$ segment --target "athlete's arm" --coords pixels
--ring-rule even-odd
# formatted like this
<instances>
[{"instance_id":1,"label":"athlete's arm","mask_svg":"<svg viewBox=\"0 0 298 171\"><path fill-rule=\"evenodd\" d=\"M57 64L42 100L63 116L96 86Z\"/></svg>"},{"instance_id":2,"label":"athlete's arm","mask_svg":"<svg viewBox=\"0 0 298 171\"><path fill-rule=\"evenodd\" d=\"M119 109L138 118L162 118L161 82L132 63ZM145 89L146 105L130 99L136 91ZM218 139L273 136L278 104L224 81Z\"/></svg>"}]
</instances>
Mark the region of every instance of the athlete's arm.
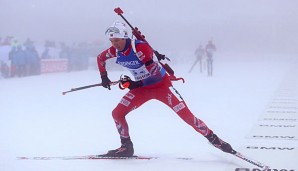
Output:
<instances>
[{"instance_id":1,"label":"athlete's arm","mask_svg":"<svg viewBox=\"0 0 298 171\"><path fill-rule=\"evenodd\" d=\"M102 76L105 75L107 75L106 66L106 60L108 60L108 59L116 57L116 50L112 45L111 47L107 49L101 53L97 56L97 62L99 71Z\"/></svg>"}]
</instances>

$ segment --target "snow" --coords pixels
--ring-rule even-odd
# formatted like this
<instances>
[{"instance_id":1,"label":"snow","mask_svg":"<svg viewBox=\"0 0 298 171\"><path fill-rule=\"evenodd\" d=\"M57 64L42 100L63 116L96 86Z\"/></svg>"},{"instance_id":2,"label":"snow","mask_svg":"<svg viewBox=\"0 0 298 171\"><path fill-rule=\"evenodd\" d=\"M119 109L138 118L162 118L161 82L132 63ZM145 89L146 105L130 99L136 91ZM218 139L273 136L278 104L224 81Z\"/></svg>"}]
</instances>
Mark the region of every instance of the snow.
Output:
<instances>
[{"instance_id":1,"label":"snow","mask_svg":"<svg viewBox=\"0 0 298 171\"><path fill-rule=\"evenodd\" d=\"M184 122L171 110L157 101L150 101L138 109L130 113L127 117L129 123L131 137L133 141L136 155L153 156L163 157L161 159L148 161L136 160L117 161L113 160L102 161L80 160L53 160L49 161L17 160L16 156L65 156L99 154L120 146L119 136L110 113L126 92L115 86L110 91L101 87L92 88L67 94L63 97L62 92L72 88L100 82L98 70L91 69L86 71L63 73L58 73L20 78L0 79L0 87L1 93L0 106L0 171L7 171L58 171L105 170L138 171L155 170L153 171L169 170L176 171L195 170L224 171L230 166L238 167L244 163L235 162L234 156L224 153L208 144L205 138L200 135ZM191 60L181 65L173 65L177 76L183 76L187 83L175 82L174 86L182 95L192 112L201 119L216 133L223 139L230 143L236 149L240 148L245 142L245 138L255 123L291 68L298 64L294 62L295 56L285 56L281 54L262 54L258 55L246 54L224 54L218 53L214 63L214 77L207 77L206 73L199 73L198 65L190 74L188 71L192 64ZM129 74L125 71L114 71L109 73L111 80L117 80L121 74ZM195 159L184 161L170 159L177 157L191 157ZM292 73L294 77L298 73ZM270 164L274 164L273 160Z\"/></svg>"}]
</instances>

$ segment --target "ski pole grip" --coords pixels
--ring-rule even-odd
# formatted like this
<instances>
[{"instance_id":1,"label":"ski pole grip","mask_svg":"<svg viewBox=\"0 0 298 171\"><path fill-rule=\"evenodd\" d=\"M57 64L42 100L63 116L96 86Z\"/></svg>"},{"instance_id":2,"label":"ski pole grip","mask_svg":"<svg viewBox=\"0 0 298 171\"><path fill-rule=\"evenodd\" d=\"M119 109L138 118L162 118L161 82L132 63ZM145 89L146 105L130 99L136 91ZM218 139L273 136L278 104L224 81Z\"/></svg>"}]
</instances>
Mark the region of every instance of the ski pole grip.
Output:
<instances>
[{"instance_id":1,"label":"ski pole grip","mask_svg":"<svg viewBox=\"0 0 298 171\"><path fill-rule=\"evenodd\" d=\"M114 10L118 15L122 15L123 13L123 12L120 7L115 8Z\"/></svg>"}]
</instances>

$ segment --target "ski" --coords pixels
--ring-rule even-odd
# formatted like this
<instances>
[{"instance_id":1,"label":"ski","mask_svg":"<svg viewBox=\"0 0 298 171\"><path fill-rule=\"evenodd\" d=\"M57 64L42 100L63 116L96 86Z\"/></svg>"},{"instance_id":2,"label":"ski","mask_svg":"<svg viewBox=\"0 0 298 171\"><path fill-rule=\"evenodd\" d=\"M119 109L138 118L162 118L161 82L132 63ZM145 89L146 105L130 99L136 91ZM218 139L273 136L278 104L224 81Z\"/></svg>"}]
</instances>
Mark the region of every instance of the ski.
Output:
<instances>
[{"instance_id":1,"label":"ski","mask_svg":"<svg viewBox=\"0 0 298 171\"><path fill-rule=\"evenodd\" d=\"M17 157L18 160L148 160L159 159L163 157L159 157L141 156L123 157L108 157L100 155L84 155L80 156L69 156L51 157L40 156L38 157ZM182 160L192 160L192 158L182 157L173 158L173 159Z\"/></svg>"},{"instance_id":2,"label":"ski","mask_svg":"<svg viewBox=\"0 0 298 171\"><path fill-rule=\"evenodd\" d=\"M242 154L238 152L234 153L236 154L232 154L243 160L252 164L261 168L265 170L268 170L270 167L260 162L254 160L245 156Z\"/></svg>"},{"instance_id":3,"label":"ski","mask_svg":"<svg viewBox=\"0 0 298 171\"><path fill-rule=\"evenodd\" d=\"M111 160L109 159L126 160L130 159L139 160L149 160L154 158L152 157L143 157L139 156L125 157L106 157L98 155L85 155L81 156L69 156L51 157L17 157L17 159L22 160Z\"/></svg>"},{"instance_id":4,"label":"ski","mask_svg":"<svg viewBox=\"0 0 298 171\"><path fill-rule=\"evenodd\" d=\"M122 157L108 157L101 155L84 155L80 156L61 156L55 157L47 156L49 157L44 156L34 157L24 157L26 156L21 157L17 157L18 160L147 160L162 159L166 159L185 160L192 160L195 158L187 157L172 157L174 158L163 157L143 156ZM261 168L265 170L269 169L269 166L266 165L262 163L247 157L242 154L238 152L237 152L234 154L233 155L243 160Z\"/></svg>"}]
</instances>

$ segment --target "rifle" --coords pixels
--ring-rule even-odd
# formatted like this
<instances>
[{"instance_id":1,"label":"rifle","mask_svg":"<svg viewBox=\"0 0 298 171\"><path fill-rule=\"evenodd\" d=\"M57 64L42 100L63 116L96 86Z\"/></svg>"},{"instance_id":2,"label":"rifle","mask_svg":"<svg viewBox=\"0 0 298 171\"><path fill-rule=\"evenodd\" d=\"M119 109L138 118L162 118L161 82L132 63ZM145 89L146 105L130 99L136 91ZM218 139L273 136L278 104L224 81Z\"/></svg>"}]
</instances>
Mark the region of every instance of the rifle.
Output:
<instances>
[{"instance_id":1,"label":"rifle","mask_svg":"<svg viewBox=\"0 0 298 171\"><path fill-rule=\"evenodd\" d=\"M162 63L161 60L166 60L170 61L170 59L164 55L159 53L156 49L155 51L146 40L144 34L143 36L137 27L133 27L123 15L123 13L124 13L120 7L118 7L113 10L129 25L129 26L132 30L132 34L136 37L136 39L146 42L153 51L153 52L157 58L159 62L165 69L170 76L170 80L174 81L181 80L183 81L183 83L185 82L183 78L182 77L178 78L177 79L175 75L174 76L174 72L172 68L166 63Z\"/></svg>"}]
</instances>

